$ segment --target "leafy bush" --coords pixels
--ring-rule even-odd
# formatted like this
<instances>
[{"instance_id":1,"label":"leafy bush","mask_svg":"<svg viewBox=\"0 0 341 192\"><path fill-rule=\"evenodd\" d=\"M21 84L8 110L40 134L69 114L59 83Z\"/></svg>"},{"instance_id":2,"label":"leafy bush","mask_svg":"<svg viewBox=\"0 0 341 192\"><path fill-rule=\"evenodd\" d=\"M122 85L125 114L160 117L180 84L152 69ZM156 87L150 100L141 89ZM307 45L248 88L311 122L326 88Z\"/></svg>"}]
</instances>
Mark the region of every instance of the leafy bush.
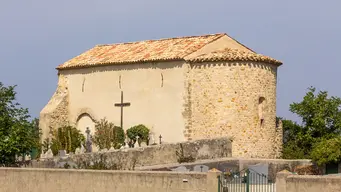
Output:
<instances>
[{"instance_id":1,"label":"leafy bush","mask_svg":"<svg viewBox=\"0 0 341 192\"><path fill-rule=\"evenodd\" d=\"M114 131L113 129L114 134L113 141L113 146L115 149L119 149L122 145L123 143L124 145L125 135L124 131L121 127L117 126L114 126Z\"/></svg>"},{"instance_id":2,"label":"leafy bush","mask_svg":"<svg viewBox=\"0 0 341 192\"><path fill-rule=\"evenodd\" d=\"M110 149L112 146L117 149L121 147L121 146L124 142L124 130L120 127L114 125L113 123L109 122L104 118L97 122L96 121L95 130L94 139L93 141L95 145L99 147L99 149L105 149L103 148Z\"/></svg>"},{"instance_id":3,"label":"leafy bush","mask_svg":"<svg viewBox=\"0 0 341 192\"><path fill-rule=\"evenodd\" d=\"M314 145L311 153L311 157L313 161L317 163L319 166L330 163L337 163L341 161L341 137L335 137L337 138L328 139L324 139Z\"/></svg>"},{"instance_id":4,"label":"leafy bush","mask_svg":"<svg viewBox=\"0 0 341 192\"><path fill-rule=\"evenodd\" d=\"M141 124L134 126L130 128L127 130L127 134L128 138L130 138L135 144L136 140L136 136L139 136L139 145L142 142L148 142L149 135L149 131L151 131L144 125Z\"/></svg>"},{"instance_id":5,"label":"leafy bush","mask_svg":"<svg viewBox=\"0 0 341 192\"><path fill-rule=\"evenodd\" d=\"M64 126L52 131L51 149L54 155L57 155L59 150L66 150L67 153L74 152L75 152L76 148L82 147L80 146L85 143L85 138L81 131L74 127L70 126ZM46 146L48 141L49 140L45 141L43 145ZM47 150L45 147L45 151Z\"/></svg>"},{"instance_id":6,"label":"leafy bush","mask_svg":"<svg viewBox=\"0 0 341 192\"><path fill-rule=\"evenodd\" d=\"M178 163L185 163L194 162L195 160L195 158L190 155L187 155L187 157L184 153L184 152L182 144L180 144L180 151L177 150L176 153Z\"/></svg>"}]
</instances>

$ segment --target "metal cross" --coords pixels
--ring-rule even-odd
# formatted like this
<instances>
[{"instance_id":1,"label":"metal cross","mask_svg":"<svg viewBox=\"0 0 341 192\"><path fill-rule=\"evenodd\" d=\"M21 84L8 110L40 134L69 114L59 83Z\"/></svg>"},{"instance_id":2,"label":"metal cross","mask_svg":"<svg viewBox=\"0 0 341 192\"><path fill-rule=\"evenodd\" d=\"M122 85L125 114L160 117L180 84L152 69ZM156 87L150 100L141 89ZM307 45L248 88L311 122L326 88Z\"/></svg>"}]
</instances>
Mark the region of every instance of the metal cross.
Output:
<instances>
[{"instance_id":1,"label":"metal cross","mask_svg":"<svg viewBox=\"0 0 341 192\"><path fill-rule=\"evenodd\" d=\"M119 103L115 103L114 106L116 107L120 107L121 109L121 120L120 125L121 123L121 127L123 130L123 108L126 107L130 106L130 103L128 102L124 103L123 100L123 91L121 91L121 102Z\"/></svg>"}]
</instances>

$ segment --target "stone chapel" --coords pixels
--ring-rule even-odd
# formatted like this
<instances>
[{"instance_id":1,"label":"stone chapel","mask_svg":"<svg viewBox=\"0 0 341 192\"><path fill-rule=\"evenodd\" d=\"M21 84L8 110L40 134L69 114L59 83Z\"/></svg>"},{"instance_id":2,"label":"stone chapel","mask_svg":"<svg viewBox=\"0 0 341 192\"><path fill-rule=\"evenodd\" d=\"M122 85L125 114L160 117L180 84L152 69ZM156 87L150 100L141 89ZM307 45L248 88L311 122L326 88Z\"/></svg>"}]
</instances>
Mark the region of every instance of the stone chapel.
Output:
<instances>
[{"instance_id":1,"label":"stone chapel","mask_svg":"<svg viewBox=\"0 0 341 192\"><path fill-rule=\"evenodd\" d=\"M275 158L280 155L282 144L282 129L276 121L276 97L277 69L282 63L277 60L257 53L226 34L214 34L210 35L181 37L125 43L98 45L56 67L58 74L58 83L56 91L48 103L42 110L40 114L40 127L43 132L43 138L47 137L50 130L66 124L73 125L85 133L86 126L94 133L94 121L104 118L120 126L121 108L114 105L121 102L121 95L123 92L123 102L131 104L123 108L123 126L125 130L137 124L143 124L150 128L156 138L161 134L164 142L174 142L229 136L233 138L232 154L236 157Z\"/></svg>"}]
</instances>

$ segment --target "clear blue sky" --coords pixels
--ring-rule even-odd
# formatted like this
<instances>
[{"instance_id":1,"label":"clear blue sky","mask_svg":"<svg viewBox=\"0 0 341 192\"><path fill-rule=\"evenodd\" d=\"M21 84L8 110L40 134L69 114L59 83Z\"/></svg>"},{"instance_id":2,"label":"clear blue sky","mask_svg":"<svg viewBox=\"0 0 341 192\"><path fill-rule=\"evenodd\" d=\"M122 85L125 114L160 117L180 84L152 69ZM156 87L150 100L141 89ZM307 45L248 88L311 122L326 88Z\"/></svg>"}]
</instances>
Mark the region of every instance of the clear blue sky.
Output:
<instances>
[{"instance_id":1,"label":"clear blue sky","mask_svg":"<svg viewBox=\"0 0 341 192\"><path fill-rule=\"evenodd\" d=\"M60 0L56 1L36 0L13 0L0 2L0 81L8 85L17 85L18 101L25 107L29 108L31 115L36 117L55 91L57 83L57 75L56 66L81 53L97 44L103 44L180 36L195 35L225 32L257 52L276 58L285 63L278 70L277 109L277 115L295 119L288 109L290 103L301 100L310 85L328 92L332 95L341 96L341 92L338 75L341 70L341 1L337 0L314 1L304 0L287 0L283 1L265 0L240 0L236 1L220 0L106 0Z\"/></svg>"}]
</instances>

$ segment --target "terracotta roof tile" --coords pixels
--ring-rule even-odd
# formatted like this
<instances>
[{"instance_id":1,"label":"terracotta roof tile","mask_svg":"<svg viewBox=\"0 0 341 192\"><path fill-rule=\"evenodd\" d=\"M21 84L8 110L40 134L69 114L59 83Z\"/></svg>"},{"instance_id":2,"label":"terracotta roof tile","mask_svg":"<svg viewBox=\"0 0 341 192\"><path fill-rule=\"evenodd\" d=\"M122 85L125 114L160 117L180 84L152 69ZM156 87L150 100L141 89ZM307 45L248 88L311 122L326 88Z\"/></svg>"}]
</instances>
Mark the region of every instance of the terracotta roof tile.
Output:
<instances>
[{"instance_id":1,"label":"terracotta roof tile","mask_svg":"<svg viewBox=\"0 0 341 192\"><path fill-rule=\"evenodd\" d=\"M187 58L186 61L194 63L198 62L217 61L247 61L264 62L279 65L283 64L282 63L282 62L267 56L266 56L252 52L247 52L236 49L226 48L221 50L215 51L197 56L192 58Z\"/></svg>"},{"instance_id":2,"label":"terracotta roof tile","mask_svg":"<svg viewBox=\"0 0 341 192\"><path fill-rule=\"evenodd\" d=\"M158 61L162 61L182 59L186 56L196 51L204 46L209 43L225 35L226 34L212 34L214 35L195 36L172 38L156 40L150 40L128 43L123 43L107 45L98 45L91 49L68 61L58 66L57 69L79 68L86 67L101 65L111 64L132 63L143 62Z\"/></svg>"}]
</instances>

